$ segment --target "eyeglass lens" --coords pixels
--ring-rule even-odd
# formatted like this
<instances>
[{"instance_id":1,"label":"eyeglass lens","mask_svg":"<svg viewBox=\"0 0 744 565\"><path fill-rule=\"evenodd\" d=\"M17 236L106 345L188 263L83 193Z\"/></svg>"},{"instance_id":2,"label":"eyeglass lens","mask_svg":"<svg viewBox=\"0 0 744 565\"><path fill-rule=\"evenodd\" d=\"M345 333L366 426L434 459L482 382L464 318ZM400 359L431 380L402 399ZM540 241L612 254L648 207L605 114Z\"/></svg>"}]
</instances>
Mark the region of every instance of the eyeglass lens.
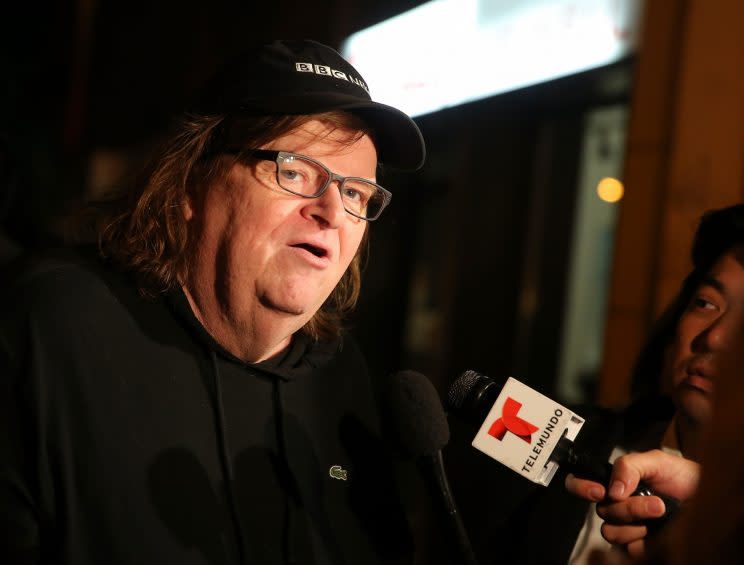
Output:
<instances>
[{"instance_id":1,"label":"eyeglass lens","mask_svg":"<svg viewBox=\"0 0 744 565\"><path fill-rule=\"evenodd\" d=\"M310 197L318 195L329 180L329 172L314 162L295 155L282 155L277 158L277 178L280 186L286 190L301 195ZM376 185L362 180L350 179L345 179L342 183L340 190L345 209L353 214L366 218L372 218L376 216L384 204L384 195Z\"/></svg>"}]
</instances>

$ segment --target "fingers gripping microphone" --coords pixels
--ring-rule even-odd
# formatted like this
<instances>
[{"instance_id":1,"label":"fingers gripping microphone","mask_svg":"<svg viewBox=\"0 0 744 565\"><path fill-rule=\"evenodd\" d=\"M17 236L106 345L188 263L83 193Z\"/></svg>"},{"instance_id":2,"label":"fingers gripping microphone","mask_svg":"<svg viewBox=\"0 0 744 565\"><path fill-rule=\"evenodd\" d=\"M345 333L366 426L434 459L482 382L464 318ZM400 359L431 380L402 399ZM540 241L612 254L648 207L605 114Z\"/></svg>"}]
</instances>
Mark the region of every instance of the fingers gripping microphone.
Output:
<instances>
[{"instance_id":1,"label":"fingers gripping microphone","mask_svg":"<svg viewBox=\"0 0 744 565\"><path fill-rule=\"evenodd\" d=\"M532 481L547 486L560 465L577 476L608 485L612 470L612 464L575 448L574 441L584 423L584 418L511 377L499 383L474 371L465 371L450 387L447 402L449 411L480 427L471 445ZM666 509L664 516L646 522L649 527L659 527L676 510L678 503L674 498L657 495L664 501ZM633 495L655 495L646 484L641 482Z\"/></svg>"},{"instance_id":2,"label":"fingers gripping microphone","mask_svg":"<svg viewBox=\"0 0 744 565\"><path fill-rule=\"evenodd\" d=\"M400 448L407 455L422 459L430 473L459 549L464 565L477 565L476 558L450 488L443 462L441 449L449 442L450 432L446 416L437 392L429 380L422 374L412 371L402 371L391 377L391 384L388 388L387 404L390 412L390 420Z\"/></svg>"}]
</instances>

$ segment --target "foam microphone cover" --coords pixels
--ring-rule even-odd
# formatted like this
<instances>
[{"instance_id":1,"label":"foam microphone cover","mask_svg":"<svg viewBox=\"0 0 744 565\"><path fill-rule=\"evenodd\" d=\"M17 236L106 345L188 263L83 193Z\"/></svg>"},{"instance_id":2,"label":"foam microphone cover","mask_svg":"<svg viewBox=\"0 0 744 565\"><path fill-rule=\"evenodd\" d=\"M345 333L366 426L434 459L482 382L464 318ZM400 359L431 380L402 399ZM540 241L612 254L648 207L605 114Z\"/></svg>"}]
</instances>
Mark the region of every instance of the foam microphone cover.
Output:
<instances>
[{"instance_id":1,"label":"foam microphone cover","mask_svg":"<svg viewBox=\"0 0 744 565\"><path fill-rule=\"evenodd\" d=\"M428 379L420 373L409 370L394 373L389 379L386 396L386 402L388 413L386 418L395 442L405 454L414 457L436 455L449 441L450 433L446 415L437 391Z\"/></svg>"},{"instance_id":2,"label":"foam microphone cover","mask_svg":"<svg viewBox=\"0 0 744 565\"><path fill-rule=\"evenodd\" d=\"M475 371L469 370L463 373L451 384L446 401L449 413L454 414L466 422L480 426L487 416L493 404L496 400L506 381L497 382L490 378Z\"/></svg>"}]
</instances>

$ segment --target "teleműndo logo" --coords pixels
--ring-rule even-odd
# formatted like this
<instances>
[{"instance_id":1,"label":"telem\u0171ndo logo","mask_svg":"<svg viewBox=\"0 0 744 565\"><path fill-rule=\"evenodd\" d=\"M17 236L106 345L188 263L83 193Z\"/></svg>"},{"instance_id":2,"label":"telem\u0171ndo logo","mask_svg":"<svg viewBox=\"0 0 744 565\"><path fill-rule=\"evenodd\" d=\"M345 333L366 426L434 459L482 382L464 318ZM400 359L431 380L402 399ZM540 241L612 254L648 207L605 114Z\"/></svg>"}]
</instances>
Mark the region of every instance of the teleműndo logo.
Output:
<instances>
[{"instance_id":1,"label":"telem\u0171ndo logo","mask_svg":"<svg viewBox=\"0 0 744 565\"><path fill-rule=\"evenodd\" d=\"M557 464L548 460L565 429L567 439L573 440L585 421L569 410L547 397L512 378L509 378L472 443L476 448L509 467L531 481L547 485L557 469Z\"/></svg>"}]
</instances>

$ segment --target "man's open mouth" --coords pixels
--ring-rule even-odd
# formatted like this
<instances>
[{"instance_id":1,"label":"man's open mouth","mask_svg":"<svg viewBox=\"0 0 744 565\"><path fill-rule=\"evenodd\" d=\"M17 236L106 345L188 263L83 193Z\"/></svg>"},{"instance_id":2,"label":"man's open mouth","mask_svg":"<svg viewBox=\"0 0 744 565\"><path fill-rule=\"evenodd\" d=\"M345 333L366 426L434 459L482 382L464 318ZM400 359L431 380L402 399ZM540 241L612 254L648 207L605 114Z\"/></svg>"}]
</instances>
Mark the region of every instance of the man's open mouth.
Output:
<instances>
[{"instance_id":1,"label":"man's open mouth","mask_svg":"<svg viewBox=\"0 0 744 565\"><path fill-rule=\"evenodd\" d=\"M299 243L301 244L292 245L292 247L304 249L305 250L320 258L326 257L328 253L325 249L318 247L312 245L307 243Z\"/></svg>"}]
</instances>

